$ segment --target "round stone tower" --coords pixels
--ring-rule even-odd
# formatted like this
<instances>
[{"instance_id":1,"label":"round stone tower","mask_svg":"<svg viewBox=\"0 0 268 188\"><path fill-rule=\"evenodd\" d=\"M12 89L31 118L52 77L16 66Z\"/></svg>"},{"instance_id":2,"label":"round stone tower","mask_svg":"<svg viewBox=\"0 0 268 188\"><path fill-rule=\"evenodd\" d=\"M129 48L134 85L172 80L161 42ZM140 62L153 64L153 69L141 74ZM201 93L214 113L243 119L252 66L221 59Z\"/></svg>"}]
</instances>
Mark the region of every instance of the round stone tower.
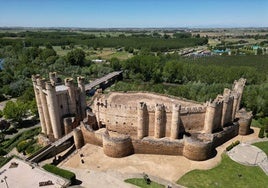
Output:
<instances>
[{"instance_id":1,"label":"round stone tower","mask_svg":"<svg viewBox=\"0 0 268 188\"><path fill-rule=\"evenodd\" d=\"M39 88L39 90L42 106L44 114L45 123L47 132L46 134L49 135L53 135L53 134L50 118L49 113L48 106L46 98L46 94L42 91L45 90L45 79L41 78L38 78L37 80L37 84Z\"/></svg>"},{"instance_id":2,"label":"round stone tower","mask_svg":"<svg viewBox=\"0 0 268 188\"><path fill-rule=\"evenodd\" d=\"M163 121L164 105L162 104L156 104L155 109L155 119L154 136L156 138L160 138L164 137L164 128Z\"/></svg>"},{"instance_id":3,"label":"round stone tower","mask_svg":"<svg viewBox=\"0 0 268 188\"><path fill-rule=\"evenodd\" d=\"M57 139L61 138L62 135L61 128L60 120L58 112L58 103L56 93L55 86L51 85L53 84L49 82L46 82L47 100L48 105L49 113L51 119L51 123L53 132L54 138Z\"/></svg>"},{"instance_id":4,"label":"round stone tower","mask_svg":"<svg viewBox=\"0 0 268 188\"><path fill-rule=\"evenodd\" d=\"M81 129L76 128L74 129L73 130L74 142L76 149L79 149L83 147L84 143L83 135Z\"/></svg>"},{"instance_id":5,"label":"round stone tower","mask_svg":"<svg viewBox=\"0 0 268 188\"><path fill-rule=\"evenodd\" d=\"M179 131L180 127L180 110L181 106L176 104L173 104L172 116L171 125L171 131L170 138L174 139L178 139L179 132L180 130Z\"/></svg>"},{"instance_id":6,"label":"round stone tower","mask_svg":"<svg viewBox=\"0 0 268 188\"><path fill-rule=\"evenodd\" d=\"M208 102L207 105L205 117L204 128L204 132L207 133L212 133L213 129L214 119L216 112L216 107L215 103L211 102Z\"/></svg>"},{"instance_id":7,"label":"round stone tower","mask_svg":"<svg viewBox=\"0 0 268 188\"><path fill-rule=\"evenodd\" d=\"M73 79L71 78L66 78L65 81L65 85L68 89L69 99L69 113L72 114L76 114L77 110L76 112L76 95Z\"/></svg>"},{"instance_id":8,"label":"round stone tower","mask_svg":"<svg viewBox=\"0 0 268 188\"><path fill-rule=\"evenodd\" d=\"M41 128L41 132L45 134L47 134L46 121L45 123L44 112L42 106L41 98L40 94L41 96L42 91L40 91L40 89L37 84L37 79L41 78L40 77L40 75L33 75L32 77L33 87L34 85L34 90L37 106L38 111L40 120Z\"/></svg>"},{"instance_id":9,"label":"round stone tower","mask_svg":"<svg viewBox=\"0 0 268 188\"><path fill-rule=\"evenodd\" d=\"M147 136L146 134L145 125L146 111L147 107L145 103L141 102L138 105L137 112L138 110L137 114L138 112L138 120L137 131L137 135L138 139L142 139L143 137Z\"/></svg>"},{"instance_id":10,"label":"round stone tower","mask_svg":"<svg viewBox=\"0 0 268 188\"><path fill-rule=\"evenodd\" d=\"M77 77L78 87L80 92L79 93L80 102L81 120L83 120L86 116L86 98L85 83L85 78L83 77Z\"/></svg>"}]
</instances>

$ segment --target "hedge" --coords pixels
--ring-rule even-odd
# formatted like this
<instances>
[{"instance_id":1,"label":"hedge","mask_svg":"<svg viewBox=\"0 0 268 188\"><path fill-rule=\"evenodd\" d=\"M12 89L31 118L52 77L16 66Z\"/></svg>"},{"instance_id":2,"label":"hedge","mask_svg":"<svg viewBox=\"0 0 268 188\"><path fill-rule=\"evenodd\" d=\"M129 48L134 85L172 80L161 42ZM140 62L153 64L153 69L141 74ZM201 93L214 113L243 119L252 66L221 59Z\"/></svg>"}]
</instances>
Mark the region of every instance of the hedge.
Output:
<instances>
[{"instance_id":1,"label":"hedge","mask_svg":"<svg viewBox=\"0 0 268 188\"><path fill-rule=\"evenodd\" d=\"M72 185L75 182L76 178L75 174L74 173L67 170L62 169L55 166L53 165L47 164L42 167L47 171L62 177L67 179L71 181Z\"/></svg>"},{"instance_id":2,"label":"hedge","mask_svg":"<svg viewBox=\"0 0 268 188\"><path fill-rule=\"evenodd\" d=\"M239 144L240 144L240 141L238 140L234 142L228 146L227 146L226 150L229 151L234 147Z\"/></svg>"},{"instance_id":3,"label":"hedge","mask_svg":"<svg viewBox=\"0 0 268 188\"><path fill-rule=\"evenodd\" d=\"M259 138L264 138L264 127L261 127L258 135Z\"/></svg>"}]
</instances>

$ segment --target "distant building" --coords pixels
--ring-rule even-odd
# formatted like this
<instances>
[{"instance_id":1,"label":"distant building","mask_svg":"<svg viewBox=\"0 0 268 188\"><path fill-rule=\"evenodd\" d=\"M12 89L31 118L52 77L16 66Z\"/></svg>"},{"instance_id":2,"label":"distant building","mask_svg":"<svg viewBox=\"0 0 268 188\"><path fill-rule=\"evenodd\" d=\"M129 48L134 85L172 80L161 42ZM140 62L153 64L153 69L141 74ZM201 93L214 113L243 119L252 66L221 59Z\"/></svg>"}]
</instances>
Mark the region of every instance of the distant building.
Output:
<instances>
[{"instance_id":1,"label":"distant building","mask_svg":"<svg viewBox=\"0 0 268 188\"><path fill-rule=\"evenodd\" d=\"M93 62L96 63L105 63L107 61L105 60L99 59L90 60Z\"/></svg>"},{"instance_id":2,"label":"distant building","mask_svg":"<svg viewBox=\"0 0 268 188\"><path fill-rule=\"evenodd\" d=\"M257 45L253 45L255 46L252 46L253 51L254 50L258 50L260 47Z\"/></svg>"},{"instance_id":3,"label":"distant building","mask_svg":"<svg viewBox=\"0 0 268 188\"><path fill-rule=\"evenodd\" d=\"M223 55L225 53L229 55L231 55L231 50L229 49L221 50L217 49L212 51L214 52L212 53L219 55Z\"/></svg>"}]
</instances>

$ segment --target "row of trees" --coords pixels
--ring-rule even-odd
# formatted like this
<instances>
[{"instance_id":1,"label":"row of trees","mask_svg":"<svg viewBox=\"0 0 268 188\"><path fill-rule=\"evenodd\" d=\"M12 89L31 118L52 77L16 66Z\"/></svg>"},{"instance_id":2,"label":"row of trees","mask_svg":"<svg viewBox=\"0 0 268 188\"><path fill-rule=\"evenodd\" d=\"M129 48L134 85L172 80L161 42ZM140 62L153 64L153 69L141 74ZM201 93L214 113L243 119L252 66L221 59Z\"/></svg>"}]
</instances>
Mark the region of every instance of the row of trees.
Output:
<instances>
[{"instance_id":1,"label":"row of trees","mask_svg":"<svg viewBox=\"0 0 268 188\"><path fill-rule=\"evenodd\" d=\"M8 34L0 34L0 45L4 46L9 45L15 45L20 44L27 47L38 46L42 46L47 43L57 46L74 45L74 44L85 45L89 47L99 48L108 47L125 47L129 48L131 47L137 49L147 48L151 51L166 51L172 49L176 49L206 44L208 43L208 38L192 37L190 33L177 33L172 37L166 34L162 37L156 37L153 35L136 36L136 35L127 36L125 35L113 36L108 35L105 37L96 37L91 35L79 33L71 32L22 32L24 33L12 34L13 38L4 37Z\"/></svg>"}]
</instances>

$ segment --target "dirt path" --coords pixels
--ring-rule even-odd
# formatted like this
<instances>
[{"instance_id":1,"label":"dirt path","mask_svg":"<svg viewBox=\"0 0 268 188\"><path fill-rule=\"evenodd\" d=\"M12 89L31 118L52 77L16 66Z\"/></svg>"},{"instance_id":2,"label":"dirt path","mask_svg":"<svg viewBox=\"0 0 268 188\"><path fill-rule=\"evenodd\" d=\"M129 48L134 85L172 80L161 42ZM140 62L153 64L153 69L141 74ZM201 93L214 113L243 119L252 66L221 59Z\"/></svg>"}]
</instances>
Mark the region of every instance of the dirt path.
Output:
<instances>
[{"instance_id":1,"label":"dirt path","mask_svg":"<svg viewBox=\"0 0 268 188\"><path fill-rule=\"evenodd\" d=\"M164 180L161 182L171 182L175 183L178 179L188 172L195 169L209 169L215 167L221 160L221 155L225 150L228 145L237 140L244 142L251 140L257 139L258 132L258 128L254 128L254 133L248 136L238 136L229 141L217 148L217 154L214 158L204 161L192 161L182 156L149 155L145 154L136 154L122 158L111 158L106 156L103 152L101 147L88 144L86 145L60 164L59 166L63 168L69 169L76 173L78 179L82 181L82 186L93 186L101 180L105 185L118 185L119 182L124 183L120 186L127 187L123 181L123 180L131 177L142 177L142 173L144 172L151 176ZM82 165L81 159L85 162ZM83 157L80 156L82 153Z\"/></svg>"}]
</instances>

